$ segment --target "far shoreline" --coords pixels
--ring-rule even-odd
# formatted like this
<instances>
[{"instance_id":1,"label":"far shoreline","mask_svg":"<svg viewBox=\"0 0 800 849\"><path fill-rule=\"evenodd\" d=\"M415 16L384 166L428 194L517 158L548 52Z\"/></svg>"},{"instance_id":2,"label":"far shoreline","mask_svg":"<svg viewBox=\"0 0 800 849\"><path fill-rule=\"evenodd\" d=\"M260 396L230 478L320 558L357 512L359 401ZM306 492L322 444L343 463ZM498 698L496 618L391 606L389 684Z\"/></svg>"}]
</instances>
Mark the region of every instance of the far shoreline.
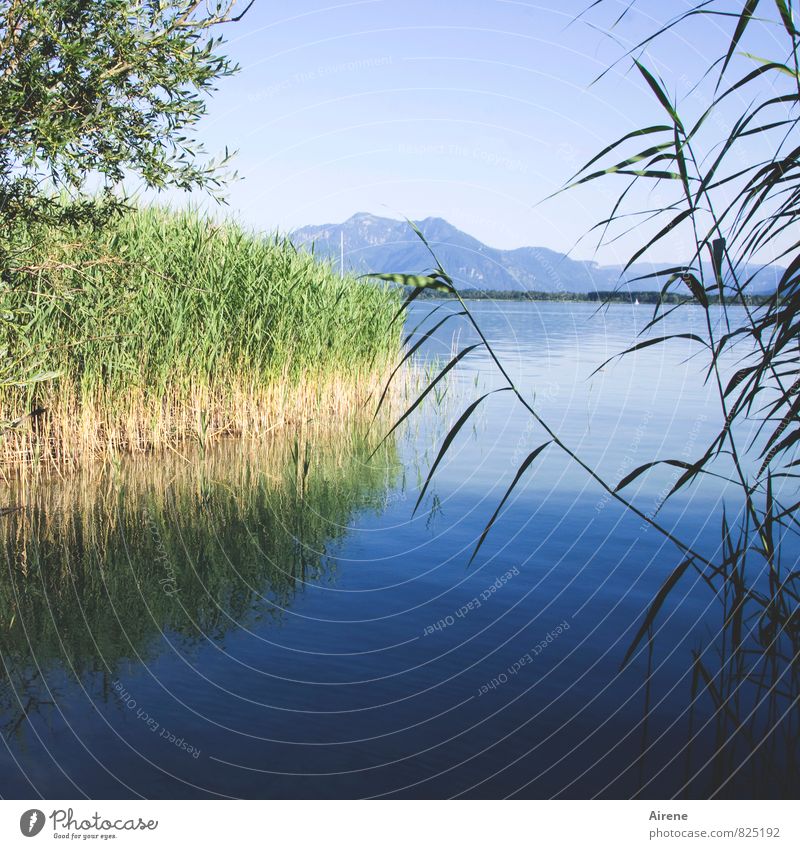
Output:
<instances>
[{"instance_id":1,"label":"far shoreline","mask_svg":"<svg viewBox=\"0 0 800 849\"><path fill-rule=\"evenodd\" d=\"M658 291L602 291L582 293L578 292L546 292L536 291L520 292L516 291L463 289L457 292L463 300L471 300L530 302L577 303L609 304L646 305L668 304L666 305L699 304L694 298L673 292L663 294ZM426 300L456 300L456 296L439 291L422 291L419 298ZM745 295L745 303L749 306L762 306L773 296L768 293L761 295ZM725 306L741 306L741 300L737 298L724 298ZM720 303L719 296L708 296L709 305L716 305Z\"/></svg>"}]
</instances>

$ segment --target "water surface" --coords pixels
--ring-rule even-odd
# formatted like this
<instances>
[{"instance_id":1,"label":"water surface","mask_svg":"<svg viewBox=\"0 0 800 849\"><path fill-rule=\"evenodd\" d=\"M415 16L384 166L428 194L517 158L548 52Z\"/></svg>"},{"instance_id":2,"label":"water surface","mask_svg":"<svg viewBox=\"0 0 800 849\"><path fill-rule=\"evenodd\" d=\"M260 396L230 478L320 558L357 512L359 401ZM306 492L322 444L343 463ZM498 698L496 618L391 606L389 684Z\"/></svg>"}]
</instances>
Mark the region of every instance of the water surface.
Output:
<instances>
[{"instance_id":1,"label":"water surface","mask_svg":"<svg viewBox=\"0 0 800 849\"><path fill-rule=\"evenodd\" d=\"M689 571L663 605L653 636L621 674L620 664L652 597L681 559L677 547L624 508L552 444L533 462L471 566L467 563L482 531L523 459L548 437L505 392L489 396L458 435L415 515L411 512L443 438L470 400L503 385L487 352L478 348L373 455L380 432L357 422L324 432L291 433L257 446L228 441L204 455L139 460L90 475L7 492L6 499L25 508L5 518L0 588L0 724L0 793L6 797L539 797L644 797L792 795L798 788L792 750L719 763L713 698L692 700L692 651L710 651L720 625L719 603L698 575ZM659 345L592 371L632 343L652 313L649 307L479 302L472 308L512 378L567 445L612 482L655 457L695 461L720 425L719 410L692 342ZM736 489L716 480L695 485L663 503L676 471L666 466L642 477L625 492L644 511L709 557L719 549L722 508L734 523L741 508ZM456 318L424 345L416 365L433 376L451 352L476 340ZM686 307L668 327L703 332L702 312ZM414 304L409 329L432 306ZM784 731L796 716L779 717Z\"/></svg>"}]
</instances>

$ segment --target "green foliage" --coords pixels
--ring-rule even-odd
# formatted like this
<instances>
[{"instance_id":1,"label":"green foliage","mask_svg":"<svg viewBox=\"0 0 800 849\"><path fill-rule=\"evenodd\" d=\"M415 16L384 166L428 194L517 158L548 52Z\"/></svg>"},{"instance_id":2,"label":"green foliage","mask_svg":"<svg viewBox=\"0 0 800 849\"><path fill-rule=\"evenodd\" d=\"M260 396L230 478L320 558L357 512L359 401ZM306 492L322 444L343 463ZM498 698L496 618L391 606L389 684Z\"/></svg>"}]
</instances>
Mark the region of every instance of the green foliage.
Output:
<instances>
[{"instance_id":1,"label":"green foliage","mask_svg":"<svg viewBox=\"0 0 800 849\"><path fill-rule=\"evenodd\" d=\"M205 111L205 99L220 78L233 74L237 68L219 52L223 39L212 30L230 19L233 3L219 0L206 4L190 0L0 0L0 221L103 219L120 204L111 191L127 176L138 176L148 188L220 187L220 174L214 163L206 160L193 137L194 127ZM91 178L105 187L101 202L84 196L84 189ZM52 193L66 191L78 202L64 206Z\"/></svg>"},{"instance_id":2,"label":"green foliage","mask_svg":"<svg viewBox=\"0 0 800 849\"><path fill-rule=\"evenodd\" d=\"M151 207L117 216L100 231L85 223L66 229L42 224L17 228L14 235L24 260L9 271L9 281L0 292L0 313L13 317L3 343L7 349L15 343L31 370L57 373L60 377L48 384L0 386L0 409L8 419L40 406L61 417L92 406L104 415L133 413L131 404L179 407L202 396L223 406L239 392L254 398L271 385L330 376L354 377L384 368L398 348L400 324L389 329L400 299L390 288L343 277L281 237L259 237L230 222L215 223L190 212L174 213Z\"/></svg>"},{"instance_id":3,"label":"green foliage","mask_svg":"<svg viewBox=\"0 0 800 849\"><path fill-rule=\"evenodd\" d=\"M38 232L30 253L40 261L24 269L28 291L10 299L17 309L28 309L26 334L35 356L45 357L44 364L90 392L101 387L112 396L127 391L132 383L160 393L183 381L202 384L244 375L261 382L281 375L336 368L357 368L379 355L389 356L393 341L385 333L397 297L384 288L340 277L331 267L296 249L286 238L257 236L230 222L217 224L189 212L173 213L155 207L127 213L101 232L84 227L73 230L65 241L59 231Z\"/></svg>"},{"instance_id":4,"label":"green foliage","mask_svg":"<svg viewBox=\"0 0 800 849\"><path fill-rule=\"evenodd\" d=\"M220 25L241 18L249 7L232 17L235 0L52 0L0 0L0 287L11 284L9 267L33 262L23 254L29 245L17 242L21 226L44 224L69 227L87 222L100 228L124 209L124 197L118 190L124 178L135 178L145 187L158 190L171 186L181 189L203 188L218 193L227 175L228 151L216 162L207 158L193 133L218 80L238 70L221 52ZM14 331L17 315L0 313L0 330L8 343L0 352L0 383L28 383L43 379L32 371Z\"/></svg>"}]
</instances>

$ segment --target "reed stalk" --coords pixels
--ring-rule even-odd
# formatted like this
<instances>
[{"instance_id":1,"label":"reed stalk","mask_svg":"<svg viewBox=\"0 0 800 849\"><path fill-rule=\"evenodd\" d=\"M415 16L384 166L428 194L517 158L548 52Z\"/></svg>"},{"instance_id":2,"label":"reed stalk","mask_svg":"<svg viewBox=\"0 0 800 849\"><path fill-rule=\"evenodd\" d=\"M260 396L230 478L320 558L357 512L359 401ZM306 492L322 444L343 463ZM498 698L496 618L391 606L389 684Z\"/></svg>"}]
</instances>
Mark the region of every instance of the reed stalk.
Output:
<instances>
[{"instance_id":1,"label":"reed stalk","mask_svg":"<svg viewBox=\"0 0 800 849\"><path fill-rule=\"evenodd\" d=\"M79 225L68 231L31 227L14 234L15 258L0 290L0 309L5 317L3 347L26 368L27 381L7 377L0 385L0 420L7 422L0 445L0 463L28 463L46 459L60 465L77 464L86 458L175 446L188 438L203 441L231 434L259 434L303 421L338 418L363 403L384 378L399 344L400 325L391 325L399 300L392 289L341 277L327 264L297 250L287 238L258 236L231 222L214 223L193 212L174 213L158 207L128 211L98 230Z\"/></svg>"}]
</instances>

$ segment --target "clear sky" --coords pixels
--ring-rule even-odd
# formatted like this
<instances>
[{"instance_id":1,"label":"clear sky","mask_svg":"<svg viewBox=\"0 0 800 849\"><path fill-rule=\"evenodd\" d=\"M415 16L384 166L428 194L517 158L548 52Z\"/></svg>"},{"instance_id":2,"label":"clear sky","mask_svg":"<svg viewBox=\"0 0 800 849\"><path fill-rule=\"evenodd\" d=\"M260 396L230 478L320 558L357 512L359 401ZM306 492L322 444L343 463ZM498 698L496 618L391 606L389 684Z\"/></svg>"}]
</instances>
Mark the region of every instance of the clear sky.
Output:
<instances>
[{"instance_id":1,"label":"clear sky","mask_svg":"<svg viewBox=\"0 0 800 849\"><path fill-rule=\"evenodd\" d=\"M627 61L591 87L592 80L621 54L620 46L593 26L570 22L588 3L499 0L361 0L334 3L329 0L257 0L242 22L226 26L227 52L243 66L240 74L222 83L199 133L210 154L227 146L239 150L236 165L243 179L228 190L231 211L247 224L267 231L343 220L359 210L397 217L441 216L494 247L541 245L566 252L607 211L620 184L609 181L539 204L593 154L626 131L663 120L657 103ZM679 88L721 50L720 34L704 23L690 40L669 36L653 59L658 69ZM616 31L629 42L687 5L677 0L638 3ZM608 264L625 259L635 241L625 238L595 257ZM627 4L608 3L591 21L610 23ZM594 245L586 241L573 252L577 258L592 258ZM759 35L767 53L771 34Z\"/></svg>"}]
</instances>

